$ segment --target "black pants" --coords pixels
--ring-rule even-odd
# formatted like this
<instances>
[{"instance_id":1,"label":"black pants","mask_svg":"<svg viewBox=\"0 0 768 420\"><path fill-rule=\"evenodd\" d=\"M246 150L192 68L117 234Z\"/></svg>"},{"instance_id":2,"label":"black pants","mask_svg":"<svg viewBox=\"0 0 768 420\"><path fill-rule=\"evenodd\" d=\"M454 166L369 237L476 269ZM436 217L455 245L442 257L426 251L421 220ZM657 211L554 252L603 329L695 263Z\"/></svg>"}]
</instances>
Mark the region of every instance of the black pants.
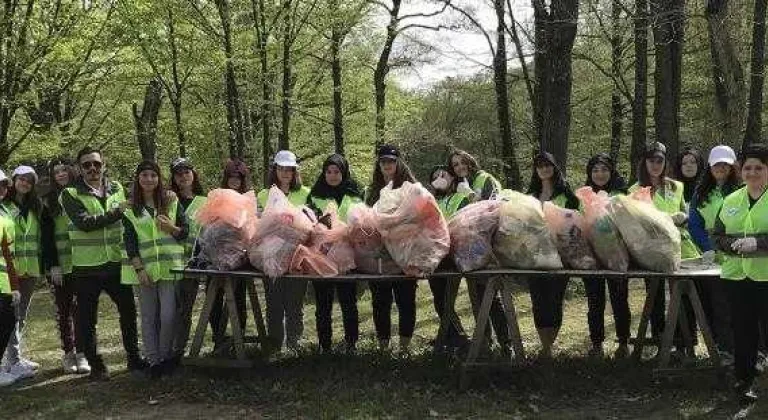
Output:
<instances>
[{"instance_id":1,"label":"black pants","mask_svg":"<svg viewBox=\"0 0 768 420\"><path fill-rule=\"evenodd\" d=\"M83 342L78 342L78 351L82 351L93 368L98 369L105 367L97 351L96 328L98 320L98 301L103 290L117 306L123 344L128 361L140 359L138 344L137 325L137 313L132 286L121 284L120 273L121 267L119 263L109 263L97 268L93 266L81 271L76 268L73 277L75 281L75 290L78 307L78 322Z\"/></svg>"},{"instance_id":2,"label":"black pants","mask_svg":"<svg viewBox=\"0 0 768 420\"><path fill-rule=\"evenodd\" d=\"M449 321L448 328L445 334L445 342L450 345L458 345L467 341L467 335L455 310L453 307L446 307L446 302L448 279L437 277L429 277L429 284L433 297L433 302L435 310L442 323L443 317L448 317Z\"/></svg>"},{"instance_id":3,"label":"black pants","mask_svg":"<svg viewBox=\"0 0 768 420\"><path fill-rule=\"evenodd\" d=\"M491 324L501 347L509 347L511 343L508 330L508 324L498 291L494 296L491 305L489 316L491 322L486 327L484 333L489 344L492 342L491 337ZM488 279L473 279L468 281L470 302L476 319L478 315L486 289Z\"/></svg>"},{"instance_id":4,"label":"black pants","mask_svg":"<svg viewBox=\"0 0 768 420\"><path fill-rule=\"evenodd\" d=\"M414 332L416 317L416 299L415 299L417 284L416 280L404 280L398 281L369 282L372 297L373 315L377 338L381 340L391 338L391 314L393 298L397 305L399 320L398 324L400 337L411 338Z\"/></svg>"},{"instance_id":5,"label":"black pants","mask_svg":"<svg viewBox=\"0 0 768 420\"><path fill-rule=\"evenodd\" d=\"M726 284L728 280L718 279L697 279L697 288L705 315L712 332L714 340L719 349L724 351L733 352L733 331L731 325L731 313L729 301L726 290Z\"/></svg>"},{"instance_id":6,"label":"black pants","mask_svg":"<svg viewBox=\"0 0 768 420\"><path fill-rule=\"evenodd\" d=\"M736 379L750 383L754 380L757 373L755 368L761 332L760 323L768 323L768 282L754 281L748 279L740 281L725 280L727 293L730 303L735 352L735 373Z\"/></svg>"},{"instance_id":7,"label":"black pants","mask_svg":"<svg viewBox=\"0 0 768 420\"><path fill-rule=\"evenodd\" d=\"M559 278L544 278L542 279L533 279L529 280L529 288L531 299L534 318L534 324L537 329L552 328L558 330L562 327L563 313L563 303L568 280Z\"/></svg>"},{"instance_id":8,"label":"black pants","mask_svg":"<svg viewBox=\"0 0 768 420\"><path fill-rule=\"evenodd\" d=\"M209 319L212 331L212 335L214 343L219 343L224 339L227 325L223 322L224 317L228 316L228 312L225 309L224 290L220 289L216 295ZM240 321L242 330L245 331L247 316L247 308L246 304L247 286L245 279L234 279L233 283L234 291L235 303ZM210 280L206 284L207 288L210 284Z\"/></svg>"},{"instance_id":9,"label":"black pants","mask_svg":"<svg viewBox=\"0 0 768 420\"><path fill-rule=\"evenodd\" d=\"M588 304L588 321L590 338L593 345L602 345L605 339L605 322L604 315L606 303L606 283L608 289L618 341L622 344L627 344L630 334L631 315L628 302L628 279L583 278Z\"/></svg>"},{"instance_id":10,"label":"black pants","mask_svg":"<svg viewBox=\"0 0 768 420\"><path fill-rule=\"evenodd\" d=\"M654 340L660 341L664 331L666 319L666 281L663 279L659 279L659 284L650 317L652 334ZM695 315L691 301L687 295L683 295L681 301L681 309L685 315L688 322L688 331L694 346L697 344L697 325ZM674 345L680 348L684 344L679 321L675 331L674 340ZM646 280L645 283L646 289L646 293L650 293L650 281ZM700 289L698 283L694 282L698 292Z\"/></svg>"},{"instance_id":11,"label":"black pants","mask_svg":"<svg viewBox=\"0 0 768 420\"><path fill-rule=\"evenodd\" d=\"M3 357L10 338L15 328L16 320L15 309L12 304L12 295L0 294L0 361Z\"/></svg>"},{"instance_id":12,"label":"black pants","mask_svg":"<svg viewBox=\"0 0 768 420\"><path fill-rule=\"evenodd\" d=\"M316 328L320 347L324 350L330 350L332 343L332 315L334 295L337 295L341 307L346 345L353 347L357 344L359 333L359 317L357 305L357 284L352 282L313 281L316 304Z\"/></svg>"}]
</instances>

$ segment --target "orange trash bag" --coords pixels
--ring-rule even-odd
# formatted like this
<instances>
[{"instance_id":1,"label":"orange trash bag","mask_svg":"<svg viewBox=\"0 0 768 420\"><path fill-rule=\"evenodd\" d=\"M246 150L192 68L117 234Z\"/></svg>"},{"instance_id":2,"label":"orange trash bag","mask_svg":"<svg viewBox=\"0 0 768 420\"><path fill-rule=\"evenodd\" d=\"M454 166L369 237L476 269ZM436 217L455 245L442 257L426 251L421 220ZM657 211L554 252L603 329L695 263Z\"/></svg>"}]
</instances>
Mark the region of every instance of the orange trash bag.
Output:
<instances>
[{"instance_id":1,"label":"orange trash bag","mask_svg":"<svg viewBox=\"0 0 768 420\"><path fill-rule=\"evenodd\" d=\"M225 223L237 229L242 229L246 239L250 240L253 236L255 232L257 223L256 208L256 197L253 191L241 194L234 190L228 189L215 189L208 193L208 197L205 203L198 212L195 219L203 226L207 226L217 221Z\"/></svg>"},{"instance_id":2,"label":"orange trash bag","mask_svg":"<svg viewBox=\"0 0 768 420\"><path fill-rule=\"evenodd\" d=\"M349 237L354 253L354 260L358 271L368 274L399 274L403 271L394 261L384 245L384 241L379 231L373 209L363 204L352 205L348 213Z\"/></svg>"},{"instance_id":3,"label":"orange trash bag","mask_svg":"<svg viewBox=\"0 0 768 420\"><path fill-rule=\"evenodd\" d=\"M327 257L316 250L311 249L303 245L298 245L293 255L290 267L290 272L296 274L301 274L318 275L324 277L333 277L339 274L336 264Z\"/></svg>"},{"instance_id":4,"label":"orange trash bag","mask_svg":"<svg viewBox=\"0 0 768 420\"><path fill-rule=\"evenodd\" d=\"M280 277L290 270L293 255L299 245L304 244L308 241L313 225L312 221L302 208L293 206L282 191L274 185L269 192L268 204L259 222L252 242L249 248L249 259L252 265L270 278Z\"/></svg>"},{"instance_id":5,"label":"orange trash bag","mask_svg":"<svg viewBox=\"0 0 768 420\"><path fill-rule=\"evenodd\" d=\"M468 205L457 212L448 223L451 243L451 254L458 269L462 272L467 272L484 268L494 259L492 244L492 238L499 225L499 209L502 202L494 200L486 200Z\"/></svg>"},{"instance_id":6,"label":"orange trash bag","mask_svg":"<svg viewBox=\"0 0 768 420\"><path fill-rule=\"evenodd\" d=\"M310 236L310 248L325 256L336 265L339 274L344 274L356 268L353 248L349 236L349 227L338 218L335 203L331 203L322 218L321 222L316 223Z\"/></svg>"},{"instance_id":7,"label":"orange trash bag","mask_svg":"<svg viewBox=\"0 0 768 420\"><path fill-rule=\"evenodd\" d=\"M569 268L584 270L593 270L597 269L597 261L593 254L584 232L584 223L583 218L578 211L559 207L551 202L549 201L543 203L543 209L544 217L564 265Z\"/></svg>"},{"instance_id":8,"label":"orange trash bag","mask_svg":"<svg viewBox=\"0 0 768 420\"><path fill-rule=\"evenodd\" d=\"M610 198L604 190L596 194L589 185L578 189L575 193L583 205L586 236L600 264L604 267L613 271L625 272L629 269L630 259L629 252L618 228L615 224L608 210Z\"/></svg>"}]
</instances>

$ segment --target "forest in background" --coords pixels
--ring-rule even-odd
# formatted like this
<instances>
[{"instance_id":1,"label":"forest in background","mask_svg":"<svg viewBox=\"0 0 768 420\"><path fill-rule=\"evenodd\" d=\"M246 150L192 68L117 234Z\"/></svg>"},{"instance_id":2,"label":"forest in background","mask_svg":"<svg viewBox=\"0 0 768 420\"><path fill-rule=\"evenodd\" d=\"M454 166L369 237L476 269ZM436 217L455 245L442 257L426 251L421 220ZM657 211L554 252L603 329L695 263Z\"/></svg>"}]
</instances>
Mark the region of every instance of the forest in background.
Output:
<instances>
[{"instance_id":1,"label":"forest in background","mask_svg":"<svg viewBox=\"0 0 768 420\"><path fill-rule=\"evenodd\" d=\"M158 160L164 167L175 156L187 156L199 167L208 187L216 186L224 160L239 156L251 166L255 185L262 186L265 167L274 151L289 148L302 158L305 183L312 183L324 158L334 150L346 154L359 181L369 181L376 145L386 141L401 146L414 170L423 177L434 164L442 163L452 146L467 149L510 187L524 187L530 175L530 156L539 147L553 152L574 184L582 184L585 159L600 151L611 152L626 175L645 144L658 138L674 152L689 144L704 150L722 141L738 150L749 141L764 141L766 108L763 102L766 0L103 0L3 0L0 12L0 164L6 170L21 162L40 163L59 154L73 154L86 143L103 148L113 175L127 181L139 157ZM485 60L466 56L467 63L482 67L475 76L450 77L417 90L398 86L396 75L414 71L445 53L426 35L435 32L477 33L485 39ZM493 25L480 16L493 15Z\"/></svg>"}]
</instances>

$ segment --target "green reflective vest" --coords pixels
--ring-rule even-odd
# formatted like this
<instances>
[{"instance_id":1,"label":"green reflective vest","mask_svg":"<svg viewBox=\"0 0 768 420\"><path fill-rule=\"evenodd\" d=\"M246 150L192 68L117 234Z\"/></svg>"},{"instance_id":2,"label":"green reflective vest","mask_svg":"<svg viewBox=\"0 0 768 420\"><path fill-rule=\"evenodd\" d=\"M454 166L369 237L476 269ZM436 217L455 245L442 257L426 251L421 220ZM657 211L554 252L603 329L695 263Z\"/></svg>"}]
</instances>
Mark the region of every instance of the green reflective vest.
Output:
<instances>
[{"instance_id":1,"label":"green reflective vest","mask_svg":"<svg viewBox=\"0 0 768 420\"><path fill-rule=\"evenodd\" d=\"M0 214L0 243L4 237L6 238L10 248L13 252L14 242L14 235L15 227L12 219ZM5 294L7 295L11 293L11 285L5 258L0 255L0 294Z\"/></svg>"},{"instance_id":2,"label":"green reflective vest","mask_svg":"<svg viewBox=\"0 0 768 420\"><path fill-rule=\"evenodd\" d=\"M69 237L69 226L72 222L62 209L60 214L54 218L54 235L55 245L58 256L58 264L62 271L62 274L72 274L72 252Z\"/></svg>"},{"instance_id":3,"label":"green reflective vest","mask_svg":"<svg viewBox=\"0 0 768 420\"><path fill-rule=\"evenodd\" d=\"M768 234L768 194L764 194L750 209L749 195L745 186L725 198L719 217L725 227L726 235L731 236L746 237L763 234ZM724 254L721 269L721 277L730 280L742 280L747 278L757 281L768 281L768 257L762 256L744 256Z\"/></svg>"},{"instance_id":4,"label":"green reflective vest","mask_svg":"<svg viewBox=\"0 0 768 420\"><path fill-rule=\"evenodd\" d=\"M494 186L494 188L498 194L502 189L501 183L491 174L482 170L478 170L472 182L471 187L477 197L480 197L487 181L490 179Z\"/></svg>"},{"instance_id":5,"label":"green reflective vest","mask_svg":"<svg viewBox=\"0 0 768 420\"><path fill-rule=\"evenodd\" d=\"M188 206L185 211L189 226L189 235L185 243L185 256L189 259L192 255L193 249L201 230L202 226L197 222L196 218L197 214L207 200L207 197L203 196L195 196L192 201Z\"/></svg>"},{"instance_id":6,"label":"green reflective vest","mask_svg":"<svg viewBox=\"0 0 768 420\"><path fill-rule=\"evenodd\" d=\"M5 205L7 210L14 222L14 236L15 244L14 261L17 274L21 277L39 277L41 274L40 264L41 266L40 252L41 234L40 223L37 214L30 210L25 217L21 217L18 206L14 202L10 202Z\"/></svg>"},{"instance_id":7,"label":"green reflective vest","mask_svg":"<svg viewBox=\"0 0 768 420\"><path fill-rule=\"evenodd\" d=\"M709 194L706 204L699 206L697 210L704 221L706 231L710 233L714 230L717 218L724 201L724 197L720 187L715 187Z\"/></svg>"},{"instance_id":8,"label":"green reflective vest","mask_svg":"<svg viewBox=\"0 0 768 420\"><path fill-rule=\"evenodd\" d=\"M681 182L666 178L665 181L665 188L656 190L652 197L654 206L659 210L665 213L672 215L682 211L684 207L684 186ZM701 255L699 250L693 241L688 230L680 226L679 230L681 234L681 255L683 260L699 258ZM629 190L630 194L640 188L639 184L635 183ZM675 184L673 189L670 184Z\"/></svg>"},{"instance_id":9,"label":"green reflective vest","mask_svg":"<svg viewBox=\"0 0 768 420\"><path fill-rule=\"evenodd\" d=\"M120 220L103 228L87 232L78 229L72 222L69 226L69 237L70 241L73 267L95 267L111 262L121 263L124 259L125 251L123 245L123 226ZM117 191L106 199L106 206L102 207L100 199L89 194L79 194L76 188L70 187L64 190L83 204L89 215L96 216L105 214L107 209L115 208L126 199L124 189L120 184L115 182L113 189Z\"/></svg>"},{"instance_id":10,"label":"green reflective vest","mask_svg":"<svg viewBox=\"0 0 768 420\"><path fill-rule=\"evenodd\" d=\"M437 201L439 207L443 215L447 220L454 216L461 208L462 203L464 203L468 198L468 194L461 192L457 192L450 195L445 196L441 198Z\"/></svg>"},{"instance_id":11,"label":"green reflective vest","mask_svg":"<svg viewBox=\"0 0 768 420\"><path fill-rule=\"evenodd\" d=\"M178 241L171 235L159 229L156 222L157 214L152 217L146 209L138 216L132 208L125 211L125 217L129 220L135 231L138 242L139 254L147 274L154 282L175 280L177 276L172 273L171 269L183 268L185 263L185 254L184 243ZM138 278L130 260L125 256L123 274L121 280L123 284L138 284ZM169 204L168 216L172 221L176 220L178 202L174 199Z\"/></svg>"},{"instance_id":12,"label":"green reflective vest","mask_svg":"<svg viewBox=\"0 0 768 420\"><path fill-rule=\"evenodd\" d=\"M292 190L287 196L288 200L292 205L297 206L302 206L306 204L310 191L310 189L302 185L298 190ZM269 195L269 189L262 189L258 194L257 198L257 202L258 206L260 212L265 212Z\"/></svg>"},{"instance_id":13,"label":"green reflective vest","mask_svg":"<svg viewBox=\"0 0 768 420\"><path fill-rule=\"evenodd\" d=\"M345 195L342 200L341 204L338 208L337 212L339 220L340 220L346 223L347 221L347 216L348 212L352 205L357 204L363 201L358 197L351 196ZM332 199L325 199L314 197L309 197L315 207L323 213L325 213L328 206L331 202L336 202Z\"/></svg>"}]
</instances>

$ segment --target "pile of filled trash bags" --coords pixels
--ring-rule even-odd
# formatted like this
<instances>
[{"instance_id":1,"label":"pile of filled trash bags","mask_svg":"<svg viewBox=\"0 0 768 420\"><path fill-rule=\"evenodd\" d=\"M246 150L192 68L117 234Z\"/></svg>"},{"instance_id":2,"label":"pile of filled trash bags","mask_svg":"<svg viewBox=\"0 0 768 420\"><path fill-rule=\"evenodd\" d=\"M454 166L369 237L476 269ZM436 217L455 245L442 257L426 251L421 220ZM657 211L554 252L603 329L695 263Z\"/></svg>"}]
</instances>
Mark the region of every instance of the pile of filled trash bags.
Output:
<instances>
[{"instance_id":1,"label":"pile of filled trash bags","mask_svg":"<svg viewBox=\"0 0 768 420\"><path fill-rule=\"evenodd\" d=\"M581 211L565 209L515 191L503 190L495 199L473 203L460 210L447 222L432 194L420 184L405 182L400 188L384 187L379 200L372 208L360 203L349 209L346 224L338 218L336 208L332 203L323 215L317 215L308 208L293 206L277 187L270 189L267 207L259 219L256 215L256 200L253 193L244 194L222 189L212 191L197 218L203 229L199 239L199 257L217 270L234 270L247 268L248 264L272 278L294 273L331 277L354 271L370 274L403 274L414 277L430 276L446 257L463 273L491 267L544 270L572 269L581 270L605 269L625 272L632 266L657 272L671 272L680 268L680 233L669 216L653 207L649 189L641 189L631 195L610 197L603 192L596 193L589 187L580 188L576 193L582 205Z\"/></svg>"}]
</instances>

